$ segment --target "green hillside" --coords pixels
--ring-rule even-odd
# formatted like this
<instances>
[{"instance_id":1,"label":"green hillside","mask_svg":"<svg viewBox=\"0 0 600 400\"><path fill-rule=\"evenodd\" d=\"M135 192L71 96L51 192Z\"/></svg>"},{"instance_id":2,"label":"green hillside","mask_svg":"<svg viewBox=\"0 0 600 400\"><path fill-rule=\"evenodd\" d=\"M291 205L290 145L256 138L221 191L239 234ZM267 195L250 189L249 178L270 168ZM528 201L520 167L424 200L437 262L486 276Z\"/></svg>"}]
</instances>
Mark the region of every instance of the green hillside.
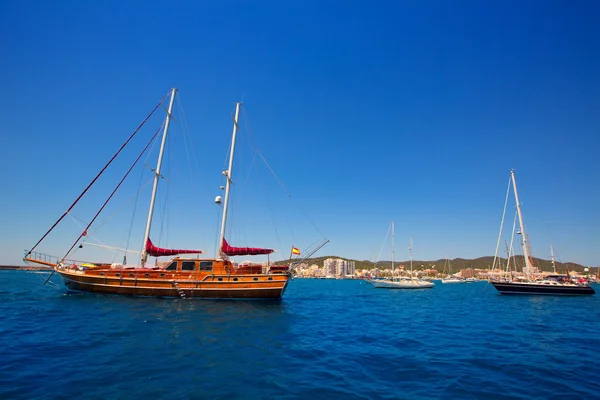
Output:
<instances>
[{"instance_id":1,"label":"green hillside","mask_svg":"<svg viewBox=\"0 0 600 400\"><path fill-rule=\"evenodd\" d=\"M468 259L458 258L450 260L452 272L457 272L463 269L471 268L476 269L489 269L493 262L494 256L487 256L474 259ZM342 259L355 262L355 269L371 269L375 267L382 269L391 268L391 261L379 261L376 263L366 260L354 260L342 257L334 256L322 256L324 257L311 258L304 261L310 265L315 264L322 267L325 259L331 258ZM417 270L422 269L435 269L441 273L447 260L444 259L431 261L413 260L413 269ZM584 266L571 262L564 263L560 262L556 262L556 269L557 273L563 273L567 270L572 271L583 272ZM552 260L545 260L537 258L533 258L534 265L544 271L553 271ZM403 265L407 268L411 261L406 260L402 261L395 261L395 266ZM516 257L517 269L522 269L523 265L523 257ZM502 258L502 265L506 265L506 259ZM287 261L280 261L280 263L287 263Z\"/></svg>"}]
</instances>

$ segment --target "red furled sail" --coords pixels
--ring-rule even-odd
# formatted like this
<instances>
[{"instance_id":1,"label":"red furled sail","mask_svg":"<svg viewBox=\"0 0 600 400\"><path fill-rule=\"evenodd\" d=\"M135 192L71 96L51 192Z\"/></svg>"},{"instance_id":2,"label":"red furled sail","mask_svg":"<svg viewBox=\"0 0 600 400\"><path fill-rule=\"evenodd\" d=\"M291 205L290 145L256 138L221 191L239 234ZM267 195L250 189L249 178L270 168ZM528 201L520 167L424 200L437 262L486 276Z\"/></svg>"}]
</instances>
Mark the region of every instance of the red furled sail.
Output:
<instances>
[{"instance_id":1,"label":"red furled sail","mask_svg":"<svg viewBox=\"0 0 600 400\"><path fill-rule=\"evenodd\" d=\"M236 247L230 246L224 238L223 239L222 252L227 255L230 256L253 255L257 255L270 254L275 251L272 249L254 248L246 247Z\"/></svg>"},{"instance_id":2,"label":"red furled sail","mask_svg":"<svg viewBox=\"0 0 600 400\"><path fill-rule=\"evenodd\" d=\"M155 257L166 256L170 256L180 254L199 254L203 252L199 250L192 250L170 249L160 248L155 246L148 237L146 244L146 252L151 256Z\"/></svg>"}]
</instances>

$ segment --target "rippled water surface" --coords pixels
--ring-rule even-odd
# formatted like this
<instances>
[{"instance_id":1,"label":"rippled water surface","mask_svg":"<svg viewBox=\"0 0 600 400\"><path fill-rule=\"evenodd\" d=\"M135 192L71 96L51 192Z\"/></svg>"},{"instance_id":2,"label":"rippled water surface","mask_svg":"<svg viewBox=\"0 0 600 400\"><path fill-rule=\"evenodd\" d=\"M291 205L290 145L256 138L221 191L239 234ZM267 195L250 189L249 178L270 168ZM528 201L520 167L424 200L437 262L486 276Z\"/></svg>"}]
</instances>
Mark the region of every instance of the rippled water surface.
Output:
<instances>
[{"instance_id":1,"label":"rippled water surface","mask_svg":"<svg viewBox=\"0 0 600 400\"><path fill-rule=\"evenodd\" d=\"M293 280L282 301L217 301L135 298L66 294L60 289L42 284L47 275L16 271L0 271L0 399L232 399L237 398L260 399L553 399L600 398L599 336L600 294L587 297L503 297L487 282L454 285L437 283L435 289L412 291L377 289L360 280Z\"/></svg>"}]
</instances>

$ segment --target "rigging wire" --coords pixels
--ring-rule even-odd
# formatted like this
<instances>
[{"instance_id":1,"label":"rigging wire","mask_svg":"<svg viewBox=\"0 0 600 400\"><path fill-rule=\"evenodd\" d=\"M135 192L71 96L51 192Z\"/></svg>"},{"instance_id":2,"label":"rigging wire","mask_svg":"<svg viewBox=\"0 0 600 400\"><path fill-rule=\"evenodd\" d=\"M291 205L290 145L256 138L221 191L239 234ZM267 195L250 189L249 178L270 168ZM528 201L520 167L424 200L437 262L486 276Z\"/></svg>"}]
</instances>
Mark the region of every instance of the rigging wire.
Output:
<instances>
[{"instance_id":1,"label":"rigging wire","mask_svg":"<svg viewBox=\"0 0 600 400\"><path fill-rule=\"evenodd\" d=\"M124 202L122 207L118 209L95 229L92 233L88 233L88 236L91 236L97 232L105 225L111 220L128 204L135 198L137 200L138 197L140 192L152 183L153 179L149 179L144 185L139 185L141 186L134 196L132 196Z\"/></svg>"},{"instance_id":2,"label":"rigging wire","mask_svg":"<svg viewBox=\"0 0 600 400\"><path fill-rule=\"evenodd\" d=\"M250 123L244 108L242 109L244 124L246 126L247 136L241 136L247 139L253 154L249 168L246 172L246 178L242 187L245 187L258 156L262 161L267 169L275 179L284 192L292 201L306 219L313 227L317 231L324 237L325 236L287 189L268 162L265 157L253 143L252 139ZM267 206L277 239L279 246L282 247L280 235L275 222L275 214L271 203L267 196L265 202ZM233 196L230 191L229 211L231 217L237 216L236 210L241 197ZM231 151L231 142L228 148L227 155L224 159L224 166L223 170L227 171L228 156ZM261 193L265 193L264 181L259 178L259 185L261 189ZM232 227L229 225L226 235L230 235ZM224 176L225 181L228 177ZM239 214L243 217L245 215ZM292 230L292 237L294 235ZM292 224L287 225L292 226Z\"/></svg>"},{"instance_id":3,"label":"rigging wire","mask_svg":"<svg viewBox=\"0 0 600 400\"><path fill-rule=\"evenodd\" d=\"M76 216L72 214L69 214L69 215L74 221L78 226L81 229L83 229L84 226L87 222Z\"/></svg>"},{"instance_id":4,"label":"rigging wire","mask_svg":"<svg viewBox=\"0 0 600 400\"><path fill-rule=\"evenodd\" d=\"M92 225L108 203L109 202L135 166L159 133L161 129L160 127L155 133L139 155L135 161L130 167L126 173L118 184L113 191L106 200L102 206L93 218L89 223L86 228L79 236L65 255L63 259L67 257L83 236L87 234L87 231L91 225Z\"/></svg>"},{"instance_id":5,"label":"rigging wire","mask_svg":"<svg viewBox=\"0 0 600 400\"><path fill-rule=\"evenodd\" d=\"M153 177L143 185L140 184L138 190L135 194L125 201L122 207L118 209L95 229L90 233L88 231L88 237L93 237L96 232L97 232L105 225L117 215L123 208L135 199L136 204L139 197L139 195L149 184L153 182ZM90 243L85 241L81 243L83 244ZM128 240L125 249L129 248L128 247ZM129 232L131 232L132 227L130 226ZM135 209L138 207L134 207L134 215L135 213ZM83 225L79 227L83 229ZM94 237L95 240L99 240L98 239ZM133 222L133 217L132 220Z\"/></svg>"},{"instance_id":6,"label":"rigging wire","mask_svg":"<svg viewBox=\"0 0 600 400\"><path fill-rule=\"evenodd\" d=\"M115 159L133 138L147 121L162 104L162 103L168 96L168 92L154 108L150 113L130 136L126 141L113 156L105 166L101 170L96 176L88 185L67 210L52 226L32 248L26 253L25 258L31 254L31 253L47 236L64 218L68 214L84 195L104 172L108 167Z\"/></svg>"},{"instance_id":7,"label":"rigging wire","mask_svg":"<svg viewBox=\"0 0 600 400\"><path fill-rule=\"evenodd\" d=\"M166 189L163 201L163 205L161 209L161 222L158 236L159 238L158 243L160 243L163 236L164 232L168 232L169 220L168 221L169 207L169 201L168 201L171 190L171 182L167 181ZM171 145L167 144L166 148L168 152L166 171L169 175L173 176L172 167L172 159L173 151ZM166 138L169 143L173 143L170 135ZM168 246L168 237L166 240L167 248Z\"/></svg>"},{"instance_id":8,"label":"rigging wire","mask_svg":"<svg viewBox=\"0 0 600 400\"><path fill-rule=\"evenodd\" d=\"M26 271L30 274L35 275L38 280L42 282L46 282L43 284L53 287L53 288L62 290L62 285L60 285L54 282L49 279L53 273L54 271L50 272L42 271ZM51 275L47 277L46 276L46 275Z\"/></svg>"},{"instance_id":9,"label":"rigging wire","mask_svg":"<svg viewBox=\"0 0 600 400\"><path fill-rule=\"evenodd\" d=\"M249 243L245 230L239 228L243 226L247 226L246 219L247 213L244 213L242 205L243 199L247 199L250 197L246 195L246 189L250 186L246 184L250 181L250 179L256 158L254 156L247 169L245 169L245 179L243 183L236 186L240 189L232 190L230 185L230 203L232 207L230 215L232 220L239 222L236 224L229 224L230 234L229 238L233 238L237 233L242 239L243 243ZM256 192L264 193L263 184L258 173L258 185L261 189ZM265 197L270 214L272 215L272 211L267 197ZM242 152L238 152L238 160L246 155ZM241 142L242 135L238 135L238 143ZM236 232L232 231L236 228Z\"/></svg>"},{"instance_id":10,"label":"rigging wire","mask_svg":"<svg viewBox=\"0 0 600 400\"><path fill-rule=\"evenodd\" d=\"M143 189L155 180L153 176L146 184L142 186L142 181L144 174L143 169L140 173L140 177L138 185L138 189L135 195L135 200L132 214L126 240L125 249L126 253L129 249L130 241L136 214L139 202L139 196ZM127 265L127 255L125 252L123 260L123 265ZM151 149L149 153L152 151Z\"/></svg>"},{"instance_id":11,"label":"rigging wire","mask_svg":"<svg viewBox=\"0 0 600 400\"><path fill-rule=\"evenodd\" d=\"M499 234L493 263L492 267L492 271L493 271L496 265L497 258L498 256L498 252L502 234L504 221L508 202L509 192L510 194L511 180L513 178L509 178L508 185L505 202L502 217L501 225Z\"/></svg>"},{"instance_id":12,"label":"rigging wire","mask_svg":"<svg viewBox=\"0 0 600 400\"><path fill-rule=\"evenodd\" d=\"M304 216L316 230L318 232L325 238L325 236L323 233L312 220L291 194L277 175L271 167L264 156L257 147L253 145L252 140L252 136L248 134L250 145L257 150L255 150L271 173L285 193L289 197L302 213ZM248 131L251 132L249 120L246 115L245 109L243 107L242 111L244 114L246 123L248 127Z\"/></svg>"},{"instance_id":13,"label":"rigging wire","mask_svg":"<svg viewBox=\"0 0 600 400\"><path fill-rule=\"evenodd\" d=\"M144 171L143 168L140 172L140 177L138 185L138 189L135 200L134 207L130 222L130 226L128 231L125 248L125 252L123 261L123 265L126 265L127 261L126 257L126 253L129 249L131 237L133 230L133 226L135 221L135 217L139 203L139 196L144 188L154 181L154 177L151 178L146 184L142 186L142 183L144 175ZM148 152L144 161L144 165L148 165L147 163L150 156L154 150L157 141L153 140L150 148ZM165 126L166 121L163 121L159 129L160 131ZM152 170L152 168L148 166L148 168Z\"/></svg>"},{"instance_id":14,"label":"rigging wire","mask_svg":"<svg viewBox=\"0 0 600 400\"><path fill-rule=\"evenodd\" d=\"M142 185L143 173L142 169L140 176L140 180L138 185L138 189L135 195L126 200L121 208L117 209L113 214L106 219L95 229L91 233L87 233L87 238L92 238L102 245L99 247L112 248L102 243L97 237L93 236L105 225L117 215L119 211L120 211L135 198L134 209L132 215L125 248L123 249L124 253L123 265L126 265L126 253L129 252L129 243L132 231L140 193L151 183L152 183L154 178L150 179L149 181ZM87 224L86 222L70 214L71 217L81 222L82 224L78 224L82 231L85 231L83 224ZM152 145L146 156L145 162L147 161L155 145L156 141L151 139ZM80 245L88 244L93 246L93 244L85 240ZM160 131L164 126L165 122L164 120L158 130ZM139 251L133 251L134 253L141 254ZM117 254L113 258L113 262L115 261ZM76 248L73 253L77 252ZM156 133L154 137L156 137Z\"/></svg>"},{"instance_id":15,"label":"rigging wire","mask_svg":"<svg viewBox=\"0 0 600 400\"><path fill-rule=\"evenodd\" d=\"M265 158L260 151L258 153L261 158L267 167L273 175L282 188L286 193L288 196L300 210L302 213L316 230L324 237L326 236L323 233L316 225L303 209L296 201L292 196L291 194L283 184L279 178L275 173L268 163Z\"/></svg>"},{"instance_id":16,"label":"rigging wire","mask_svg":"<svg viewBox=\"0 0 600 400\"><path fill-rule=\"evenodd\" d=\"M225 236L231 239L238 237L235 241L243 243L249 243L246 231L239 228L248 225L244 222L248 214L243 212L242 199L247 199L246 190L249 186L247 184L251 177L256 158L254 155L248 167L243 169L243 173L240 179L241 184L237 185L237 189L233 190L233 178L230 176L232 180L230 186L228 210L228 221L237 221L237 224L227 224L226 229ZM238 131L236 143L236 148L240 149L243 145L242 141L248 137L248 135L242 135L238 119ZM245 153L238 150L236 153L237 165L245 164ZM224 171L228 170L229 157L231 153L231 141L228 147L228 151L224 160ZM226 186L227 177L224 173L223 178L224 184L221 186ZM259 184L262 189L262 183L259 179ZM264 193L261 189L259 192Z\"/></svg>"},{"instance_id":17,"label":"rigging wire","mask_svg":"<svg viewBox=\"0 0 600 400\"><path fill-rule=\"evenodd\" d=\"M228 171L228 164L229 156L231 153L232 144L230 140L225 155L223 158L223 163L221 181L223 182L220 188L222 189L226 187L227 183L227 179L232 179L226 175L226 171ZM218 211L215 239L215 254L217 254L221 244L219 242L221 225L222 223L222 216L225 211L224 204L221 204L221 208ZM229 216L230 221L231 217L234 213L232 209L232 205L228 204ZM230 191L229 198L229 202L230 204L233 197L230 189ZM230 237L227 231L223 233L226 237ZM225 228L231 230L231 224ZM235 124L235 118L233 113L232 118ZM233 184L233 180L231 182L230 188Z\"/></svg>"},{"instance_id":18,"label":"rigging wire","mask_svg":"<svg viewBox=\"0 0 600 400\"><path fill-rule=\"evenodd\" d=\"M201 193L202 171L200 167L199 159L196 153L192 135L190 133L189 125L188 123L183 101L180 94L177 110L180 116L182 137L184 145L191 188L192 193ZM202 223L200 218L198 221L198 226Z\"/></svg>"},{"instance_id":19,"label":"rigging wire","mask_svg":"<svg viewBox=\"0 0 600 400\"><path fill-rule=\"evenodd\" d=\"M279 247L279 248L283 248L281 239L277 225L270 197L266 195L264 198L268 208L271 221ZM261 193L265 194L266 191L262 177L259 172L259 183L261 187ZM293 225L288 222L286 226L290 226L290 230L292 234L292 239L295 240L295 237L293 229ZM253 164L256 158L257 157L253 157ZM284 218L285 216L287 221L287 216L284 212Z\"/></svg>"},{"instance_id":20,"label":"rigging wire","mask_svg":"<svg viewBox=\"0 0 600 400\"><path fill-rule=\"evenodd\" d=\"M385 238L378 255L375 264L380 260L381 256L381 255L389 237L391 229L391 224L386 233L386 234Z\"/></svg>"},{"instance_id":21,"label":"rigging wire","mask_svg":"<svg viewBox=\"0 0 600 400\"><path fill-rule=\"evenodd\" d=\"M197 156L194 150L195 148L192 137L189 133L189 127L186 116L183 101L180 94L177 111L178 110L180 116L182 132L182 135L189 172L192 183L195 183L194 171L192 168L192 164L199 165Z\"/></svg>"},{"instance_id":22,"label":"rigging wire","mask_svg":"<svg viewBox=\"0 0 600 400\"><path fill-rule=\"evenodd\" d=\"M511 256L513 260L513 264L517 265L516 264L514 256L515 255L514 246L514 240L516 228L517 214L517 212L515 212L513 223L510 246L509 247L507 257L507 273L510 273L512 276L512 272L510 269L510 262Z\"/></svg>"}]
</instances>

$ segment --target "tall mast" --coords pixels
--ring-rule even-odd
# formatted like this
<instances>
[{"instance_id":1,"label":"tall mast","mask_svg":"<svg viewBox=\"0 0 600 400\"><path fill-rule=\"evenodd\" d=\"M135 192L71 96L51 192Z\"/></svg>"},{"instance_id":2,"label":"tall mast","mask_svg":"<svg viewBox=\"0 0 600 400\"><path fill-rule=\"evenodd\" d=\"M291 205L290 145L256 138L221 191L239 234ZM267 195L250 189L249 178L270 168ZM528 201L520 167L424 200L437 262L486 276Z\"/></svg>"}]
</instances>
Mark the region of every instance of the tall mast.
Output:
<instances>
[{"instance_id":1,"label":"tall mast","mask_svg":"<svg viewBox=\"0 0 600 400\"><path fill-rule=\"evenodd\" d=\"M222 220L219 243L218 259L225 257L222 251L226 225L227 214L230 190L232 171L236 138L239 114L239 111L241 106L241 102L237 102L236 107L232 137L230 153L228 170L223 172L223 174L226 178L225 198L224 200Z\"/></svg>"},{"instance_id":2,"label":"tall mast","mask_svg":"<svg viewBox=\"0 0 600 400\"><path fill-rule=\"evenodd\" d=\"M413 265L412 259L413 255L412 250L412 237L411 235L409 244L410 262L410 267L411 281L413 277L413 270L412 263Z\"/></svg>"},{"instance_id":3,"label":"tall mast","mask_svg":"<svg viewBox=\"0 0 600 400\"><path fill-rule=\"evenodd\" d=\"M391 226L392 232L391 245L392 255L391 253L392 259L392 281L394 278L394 270L395 272L394 259L395 252L394 245L394 233L395 231L394 226L394 222L392 219Z\"/></svg>"},{"instance_id":4,"label":"tall mast","mask_svg":"<svg viewBox=\"0 0 600 400\"><path fill-rule=\"evenodd\" d=\"M522 237L522 244L523 252L525 260L526 269L525 274L529 276L533 271L533 267L531 262L527 240L527 236L524 227L521 209L521 205L519 201L516 183L514 172L514 170L511 170L511 178L513 183L513 187L515 195L515 199L517 204L517 211L519 219L520 229Z\"/></svg>"},{"instance_id":5,"label":"tall mast","mask_svg":"<svg viewBox=\"0 0 600 400\"><path fill-rule=\"evenodd\" d=\"M507 241L505 239L505 249L507 257L507 261L506 272L508 273L510 270L510 260L511 254L508 245ZM511 247L512 245L512 240L511 242Z\"/></svg>"},{"instance_id":6,"label":"tall mast","mask_svg":"<svg viewBox=\"0 0 600 400\"><path fill-rule=\"evenodd\" d=\"M555 261L554 250L553 252L553 247L551 244L550 248L551 246L551 253L553 269L553 272L556 273Z\"/></svg>"},{"instance_id":7,"label":"tall mast","mask_svg":"<svg viewBox=\"0 0 600 400\"><path fill-rule=\"evenodd\" d=\"M165 144L168 130L172 116L172 110L177 89L176 88L172 88L170 101L163 132L162 140L157 163L157 166L154 172L155 173L151 198L148 215L144 237L140 265L144 266L147 260L148 256L146 249L146 245L149 237L157 190L158 182L160 178L160 174Z\"/></svg>"}]
</instances>

